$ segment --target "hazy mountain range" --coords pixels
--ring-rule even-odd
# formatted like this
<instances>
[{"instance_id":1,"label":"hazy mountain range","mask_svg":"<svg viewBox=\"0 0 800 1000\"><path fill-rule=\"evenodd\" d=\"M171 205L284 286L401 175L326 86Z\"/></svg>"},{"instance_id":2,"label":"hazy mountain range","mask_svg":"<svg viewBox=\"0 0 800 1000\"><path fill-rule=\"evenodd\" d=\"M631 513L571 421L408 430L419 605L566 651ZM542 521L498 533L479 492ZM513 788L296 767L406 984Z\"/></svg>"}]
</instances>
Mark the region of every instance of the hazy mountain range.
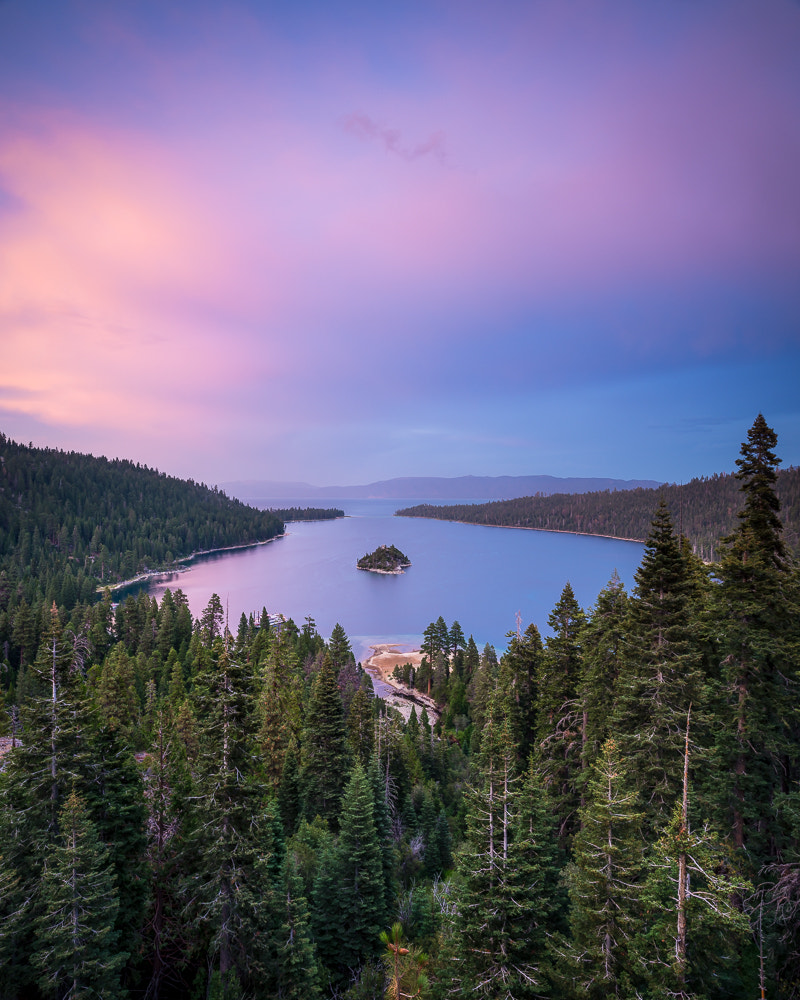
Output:
<instances>
[{"instance_id":1,"label":"hazy mountain range","mask_svg":"<svg viewBox=\"0 0 800 1000\"><path fill-rule=\"evenodd\" d=\"M638 488L654 488L663 484L652 480L624 480L608 478L557 477L545 475L526 476L465 476L449 478L439 477L402 477L360 485L321 487L302 482L281 482L266 480L234 481L220 484L227 494L245 501L255 499L385 498L468 499L510 499L538 494L550 495L556 493L584 493L601 490L628 490Z\"/></svg>"}]
</instances>

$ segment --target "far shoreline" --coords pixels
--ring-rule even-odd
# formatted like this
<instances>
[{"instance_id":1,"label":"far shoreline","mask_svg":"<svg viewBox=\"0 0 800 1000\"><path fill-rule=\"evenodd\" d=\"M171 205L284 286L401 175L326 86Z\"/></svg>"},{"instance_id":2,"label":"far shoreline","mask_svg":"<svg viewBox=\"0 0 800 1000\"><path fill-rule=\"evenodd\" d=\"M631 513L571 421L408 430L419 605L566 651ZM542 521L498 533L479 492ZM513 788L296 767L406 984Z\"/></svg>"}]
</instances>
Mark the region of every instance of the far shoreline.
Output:
<instances>
[{"instance_id":1,"label":"far shoreline","mask_svg":"<svg viewBox=\"0 0 800 1000\"><path fill-rule=\"evenodd\" d=\"M400 515L395 512L395 516L409 517L411 519L418 519L444 521L450 523L457 523L471 526L519 530L527 530L548 533L556 533L567 534L629 542L637 544L646 544L646 539L631 538L598 533L563 529L554 529L540 528L523 525L507 525L484 523L473 521L467 521L455 518L441 518L422 515Z\"/></svg>"}]
</instances>

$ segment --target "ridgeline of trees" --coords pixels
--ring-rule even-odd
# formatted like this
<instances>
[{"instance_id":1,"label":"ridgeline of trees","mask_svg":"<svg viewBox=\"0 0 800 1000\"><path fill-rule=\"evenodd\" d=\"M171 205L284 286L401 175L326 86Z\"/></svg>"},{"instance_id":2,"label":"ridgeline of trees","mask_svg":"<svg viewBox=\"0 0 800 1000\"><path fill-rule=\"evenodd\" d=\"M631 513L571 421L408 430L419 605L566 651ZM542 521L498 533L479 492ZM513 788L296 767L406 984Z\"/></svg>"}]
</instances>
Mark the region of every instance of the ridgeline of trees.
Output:
<instances>
[{"instance_id":1,"label":"ridgeline of trees","mask_svg":"<svg viewBox=\"0 0 800 1000\"><path fill-rule=\"evenodd\" d=\"M203 484L181 480L133 462L21 445L0 434L0 590L9 590L29 605L43 602L70 609L79 601L88 602L98 586L129 579L141 572L167 566L195 552L261 542L283 533L283 520L273 512L258 510Z\"/></svg>"},{"instance_id":2,"label":"ridgeline of trees","mask_svg":"<svg viewBox=\"0 0 800 1000\"><path fill-rule=\"evenodd\" d=\"M366 554L357 561L358 569L389 573L397 573L412 565L409 558L393 545L381 545L371 553Z\"/></svg>"},{"instance_id":3,"label":"ridgeline of trees","mask_svg":"<svg viewBox=\"0 0 800 1000\"><path fill-rule=\"evenodd\" d=\"M548 619L550 636L520 622L500 656L440 617L425 628L422 666L398 672L437 700L443 715L433 727L424 709L405 722L379 700L338 624L326 643L309 617L301 627L261 610L229 629L217 594L194 621L182 592L131 596L114 609L110 599L45 610L34 644L10 645L8 591L0 592L3 651L0 762L0 1000L140 997L155 1000L400 1000L537 1000L770 998L796 1000L800 992L800 573L785 545L776 492L776 436L759 415L738 460L739 516L716 564L708 568L680 538L665 502L657 507L631 594L614 575L590 609L580 608L568 582Z\"/></svg>"},{"instance_id":4,"label":"ridgeline of trees","mask_svg":"<svg viewBox=\"0 0 800 1000\"><path fill-rule=\"evenodd\" d=\"M438 505L423 504L398 510L397 516L426 517L488 525L586 533L644 541L659 500L663 497L678 531L688 538L694 550L702 559L713 561L720 550L720 541L735 529L740 505L739 484L735 474L719 474L706 478L699 478L682 485L666 485L658 488L569 494L540 495L482 504ZM775 489L781 504L781 515L786 544L795 553L800 552L800 467L778 471Z\"/></svg>"},{"instance_id":5,"label":"ridgeline of trees","mask_svg":"<svg viewBox=\"0 0 800 1000\"><path fill-rule=\"evenodd\" d=\"M289 508L269 508L273 514L284 522L299 521L328 520L341 518L345 516L344 510L336 508L308 508L293 507Z\"/></svg>"}]
</instances>

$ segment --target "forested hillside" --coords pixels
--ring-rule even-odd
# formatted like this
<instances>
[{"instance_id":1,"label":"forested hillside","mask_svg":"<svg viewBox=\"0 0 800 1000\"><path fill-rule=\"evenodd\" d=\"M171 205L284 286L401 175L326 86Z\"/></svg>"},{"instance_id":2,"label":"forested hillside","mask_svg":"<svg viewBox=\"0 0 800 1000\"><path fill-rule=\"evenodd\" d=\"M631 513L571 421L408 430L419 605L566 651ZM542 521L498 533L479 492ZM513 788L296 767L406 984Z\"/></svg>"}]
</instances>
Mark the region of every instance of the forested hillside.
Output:
<instances>
[{"instance_id":1,"label":"forested hillside","mask_svg":"<svg viewBox=\"0 0 800 1000\"><path fill-rule=\"evenodd\" d=\"M205 485L172 477L132 462L17 444L0 433L0 608L3 604L1 591L10 590L31 605L43 600L70 609L78 601L89 601L97 586L128 579L145 570L165 566L199 551L264 541L282 533L283 521L277 514L252 508Z\"/></svg>"},{"instance_id":2,"label":"forested hillside","mask_svg":"<svg viewBox=\"0 0 800 1000\"><path fill-rule=\"evenodd\" d=\"M228 625L216 594L195 621L181 592L88 603L44 610L35 642L3 647L0 759L0 1000L140 997L155 1000L376 1000L384 998L511 1000L600 998L724 1000L742 997L799 1000L800 983L800 577L784 543L775 486L775 434L759 416L741 450L736 528L711 568L680 541L666 504L656 507L632 593L614 576L589 609L580 608L567 582L548 620L551 635L544 641L536 624L520 624L504 651L479 646L458 623L435 619L424 631L422 666L397 670L404 681L431 694L443 711L437 723L413 710L407 722L379 701L339 625L326 641L309 618L300 626L265 611Z\"/></svg>"},{"instance_id":3,"label":"forested hillside","mask_svg":"<svg viewBox=\"0 0 800 1000\"><path fill-rule=\"evenodd\" d=\"M735 529L740 506L739 483L734 474L721 474L706 478L699 478L682 485L665 485L656 489L640 489L570 494L543 495L472 505L418 505L396 511L397 515L445 519L479 524L588 533L644 541L659 500L663 496L677 529L689 539L696 553L705 560L713 561L719 553L721 540ZM792 468L778 472L776 491L781 503L781 514L786 544L796 553L800 552L800 468Z\"/></svg>"}]
</instances>

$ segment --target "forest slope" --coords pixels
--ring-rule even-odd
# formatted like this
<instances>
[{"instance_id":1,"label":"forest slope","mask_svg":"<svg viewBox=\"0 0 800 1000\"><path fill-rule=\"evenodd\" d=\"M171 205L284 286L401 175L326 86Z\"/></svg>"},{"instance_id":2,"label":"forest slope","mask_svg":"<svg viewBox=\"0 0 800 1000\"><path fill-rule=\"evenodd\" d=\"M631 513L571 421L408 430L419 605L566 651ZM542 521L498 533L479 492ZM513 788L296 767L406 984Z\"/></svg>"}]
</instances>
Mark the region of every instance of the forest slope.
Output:
<instances>
[{"instance_id":1,"label":"forest slope","mask_svg":"<svg viewBox=\"0 0 800 1000\"><path fill-rule=\"evenodd\" d=\"M55 603L71 607L78 600L88 600L98 584L123 580L145 570L170 564L195 552L264 541L283 533L283 519L276 513L254 509L216 489L190 480L181 480L133 462L18 444L0 433L0 571L7 581L23 585L29 604L43 585Z\"/></svg>"},{"instance_id":2,"label":"forest slope","mask_svg":"<svg viewBox=\"0 0 800 1000\"><path fill-rule=\"evenodd\" d=\"M677 529L689 539L698 555L707 560L714 560L721 539L735 529L741 504L740 484L733 474L720 474L705 478L698 478L681 485L665 485L657 489L608 490L579 494L540 495L481 504L439 505L424 504L397 510L397 516L437 518L478 524L585 533L645 541L659 498L664 496ZM781 503L781 516L786 544L795 552L800 551L800 468L792 467L778 473L776 491Z\"/></svg>"}]
</instances>

